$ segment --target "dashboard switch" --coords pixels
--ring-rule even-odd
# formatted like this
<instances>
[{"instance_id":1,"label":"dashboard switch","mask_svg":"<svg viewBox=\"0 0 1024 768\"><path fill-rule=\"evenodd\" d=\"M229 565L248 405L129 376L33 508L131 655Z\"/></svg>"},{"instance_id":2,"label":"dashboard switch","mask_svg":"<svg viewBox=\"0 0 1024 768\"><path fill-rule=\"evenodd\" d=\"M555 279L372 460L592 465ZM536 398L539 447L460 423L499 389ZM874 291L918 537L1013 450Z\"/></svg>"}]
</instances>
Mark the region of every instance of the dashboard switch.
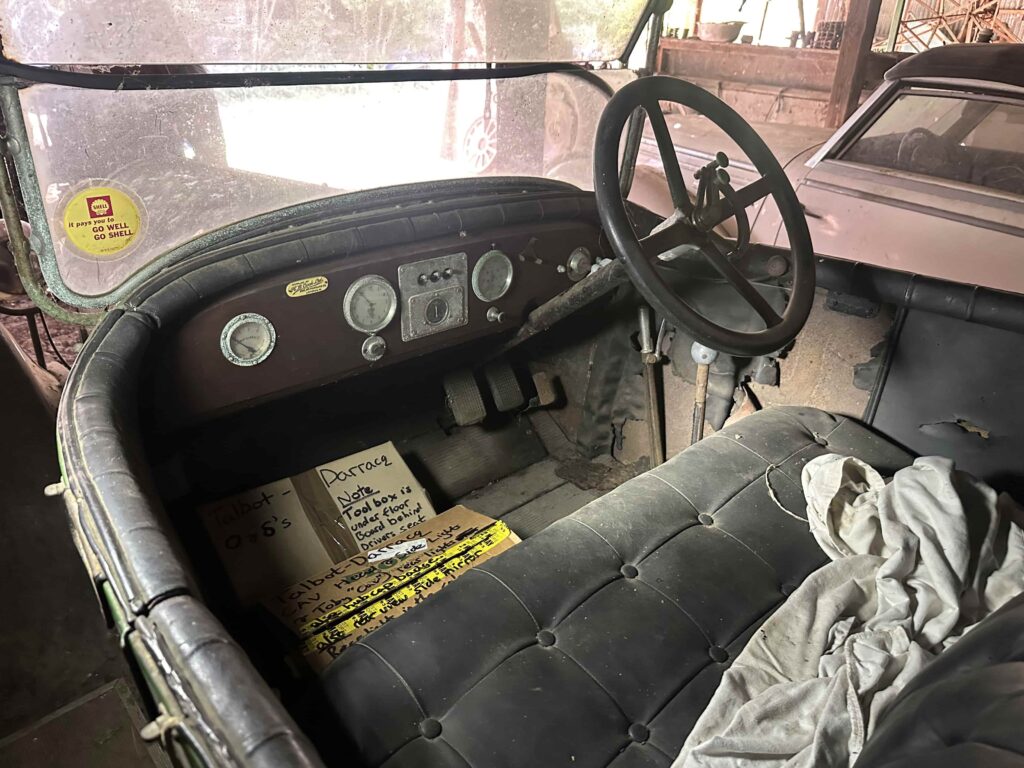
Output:
<instances>
[{"instance_id":1,"label":"dashboard switch","mask_svg":"<svg viewBox=\"0 0 1024 768\"><path fill-rule=\"evenodd\" d=\"M431 282L435 282L439 281L441 276L439 271L435 270L436 271L431 272L429 278Z\"/></svg>"},{"instance_id":2,"label":"dashboard switch","mask_svg":"<svg viewBox=\"0 0 1024 768\"><path fill-rule=\"evenodd\" d=\"M487 320L491 322L502 322L504 316L504 312L500 311L497 307L493 306L488 309L486 316Z\"/></svg>"},{"instance_id":3,"label":"dashboard switch","mask_svg":"<svg viewBox=\"0 0 1024 768\"><path fill-rule=\"evenodd\" d=\"M367 361L374 362L381 359L384 355L387 349L386 341L380 336L374 335L365 339L362 345L362 355Z\"/></svg>"}]
</instances>

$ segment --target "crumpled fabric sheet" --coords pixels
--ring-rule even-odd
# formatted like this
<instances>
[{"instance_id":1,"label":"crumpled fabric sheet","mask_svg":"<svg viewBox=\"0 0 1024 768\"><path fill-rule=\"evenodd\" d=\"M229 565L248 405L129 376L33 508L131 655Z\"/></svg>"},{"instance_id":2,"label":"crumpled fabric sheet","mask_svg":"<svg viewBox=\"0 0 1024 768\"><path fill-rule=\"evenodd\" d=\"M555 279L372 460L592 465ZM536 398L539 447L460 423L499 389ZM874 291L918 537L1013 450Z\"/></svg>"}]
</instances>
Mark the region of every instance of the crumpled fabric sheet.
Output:
<instances>
[{"instance_id":1,"label":"crumpled fabric sheet","mask_svg":"<svg viewBox=\"0 0 1024 768\"><path fill-rule=\"evenodd\" d=\"M1010 498L955 468L949 459L925 457L897 473L888 485L873 468L856 459L832 454L819 457L805 465L802 478L810 530L832 561L813 573L759 629L724 676L717 691L687 739L672 768L774 766L852 766L889 705L910 679L981 619L1024 590L1024 533L1020 527L1021 511Z\"/></svg>"}]
</instances>

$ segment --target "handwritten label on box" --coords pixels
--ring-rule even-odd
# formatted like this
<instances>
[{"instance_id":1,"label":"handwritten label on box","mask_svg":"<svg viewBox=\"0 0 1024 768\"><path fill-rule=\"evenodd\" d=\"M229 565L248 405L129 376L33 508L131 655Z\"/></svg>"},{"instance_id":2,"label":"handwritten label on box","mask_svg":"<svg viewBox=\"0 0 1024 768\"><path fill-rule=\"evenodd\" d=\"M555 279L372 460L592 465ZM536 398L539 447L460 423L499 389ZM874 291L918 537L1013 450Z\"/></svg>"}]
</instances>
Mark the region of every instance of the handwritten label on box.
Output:
<instances>
[{"instance_id":1,"label":"handwritten label on box","mask_svg":"<svg viewBox=\"0 0 1024 768\"><path fill-rule=\"evenodd\" d=\"M200 515L241 603L250 604L299 580L331 566L332 561L303 508L291 480L283 479L201 508Z\"/></svg>"},{"instance_id":2,"label":"handwritten label on box","mask_svg":"<svg viewBox=\"0 0 1024 768\"><path fill-rule=\"evenodd\" d=\"M392 444L387 443L317 467L317 475L336 507L339 520L351 534L360 551L368 552L400 539L404 534L436 514L426 494Z\"/></svg>"}]
</instances>

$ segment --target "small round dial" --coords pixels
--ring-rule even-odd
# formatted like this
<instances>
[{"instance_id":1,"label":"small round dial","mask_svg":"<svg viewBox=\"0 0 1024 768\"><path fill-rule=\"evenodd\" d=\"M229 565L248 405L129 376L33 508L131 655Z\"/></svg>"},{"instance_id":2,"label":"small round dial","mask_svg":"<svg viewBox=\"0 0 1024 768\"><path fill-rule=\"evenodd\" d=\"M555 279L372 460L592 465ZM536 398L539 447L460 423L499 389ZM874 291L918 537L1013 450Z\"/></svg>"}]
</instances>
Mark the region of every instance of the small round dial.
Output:
<instances>
[{"instance_id":1,"label":"small round dial","mask_svg":"<svg viewBox=\"0 0 1024 768\"><path fill-rule=\"evenodd\" d=\"M343 309L345 318L351 327L358 331L369 334L375 333L386 327L392 320L397 310L397 296L395 290L387 280L377 275L367 275L356 280L347 290L344 298Z\"/></svg>"},{"instance_id":2,"label":"small round dial","mask_svg":"<svg viewBox=\"0 0 1024 768\"><path fill-rule=\"evenodd\" d=\"M263 362L273 351L276 341L276 332L272 323L264 316L254 313L244 313L232 318L224 327L221 334L220 344L222 353L230 363L240 366L252 366Z\"/></svg>"},{"instance_id":3,"label":"small round dial","mask_svg":"<svg viewBox=\"0 0 1024 768\"><path fill-rule=\"evenodd\" d=\"M431 325L438 325L446 320L450 312L450 307L446 299L439 297L430 300L425 309L424 314L426 322Z\"/></svg>"},{"instance_id":4,"label":"small round dial","mask_svg":"<svg viewBox=\"0 0 1024 768\"><path fill-rule=\"evenodd\" d=\"M473 270L471 281L474 294L483 302L493 302L504 296L510 288L513 277L513 264L506 254L499 250L491 250L484 254L477 262Z\"/></svg>"},{"instance_id":5,"label":"small round dial","mask_svg":"<svg viewBox=\"0 0 1024 768\"><path fill-rule=\"evenodd\" d=\"M593 265L593 260L590 251L584 247L578 247L571 253L567 262L567 273L570 280L577 282L587 276L590 272Z\"/></svg>"}]
</instances>

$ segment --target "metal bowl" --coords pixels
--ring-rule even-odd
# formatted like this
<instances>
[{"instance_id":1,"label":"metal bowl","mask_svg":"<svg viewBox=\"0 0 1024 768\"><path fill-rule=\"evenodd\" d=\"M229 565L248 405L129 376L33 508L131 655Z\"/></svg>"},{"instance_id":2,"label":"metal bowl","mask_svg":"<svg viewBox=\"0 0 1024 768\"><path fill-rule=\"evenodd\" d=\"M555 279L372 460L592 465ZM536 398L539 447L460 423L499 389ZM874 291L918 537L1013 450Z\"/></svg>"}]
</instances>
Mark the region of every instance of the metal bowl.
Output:
<instances>
[{"instance_id":1,"label":"metal bowl","mask_svg":"<svg viewBox=\"0 0 1024 768\"><path fill-rule=\"evenodd\" d=\"M732 21L728 22L699 22L697 25L697 36L702 40L716 42L734 42L738 37L745 22L741 21Z\"/></svg>"}]
</instances>

